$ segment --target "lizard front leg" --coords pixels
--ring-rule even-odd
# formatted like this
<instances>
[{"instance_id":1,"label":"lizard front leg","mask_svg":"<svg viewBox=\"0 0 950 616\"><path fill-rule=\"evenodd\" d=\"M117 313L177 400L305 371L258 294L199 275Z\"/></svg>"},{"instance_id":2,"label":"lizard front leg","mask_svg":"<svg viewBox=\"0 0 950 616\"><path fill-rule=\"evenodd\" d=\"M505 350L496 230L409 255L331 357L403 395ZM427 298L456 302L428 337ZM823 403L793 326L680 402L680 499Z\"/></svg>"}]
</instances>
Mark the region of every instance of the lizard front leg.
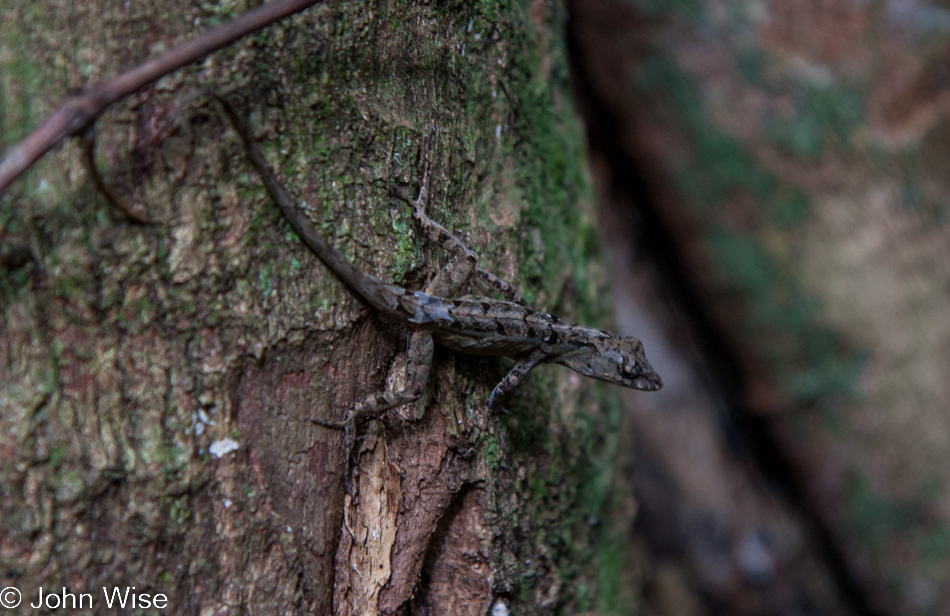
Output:
<instances>
[{"instance_id":1,"label":"lizard front leg","mask_svg":"<svg viewBox=\"0 0 950 616\"><path fill-rule=\"evenodd\" d=\"M327 428L345 430L345 448L347 459L345 477L349 476L350 462L356 442L356 429L363 420L377 416L390 409L414 402L422 395L429 375L434 349L434 342L430 333L422 331L414 331L410 336L407 360L406 382L402 390L391 392L385 392L369 395L354 406L343 421L337 422L315 419L310 420L315 424Z\"/></svg>"},{"instance_id":2,"label":"lizard front leg","mask_svg":"<svg viewBox=\"0 0 950 616\"><path fill-rule=\"evenodd\" d=\"M496 385L491 394L489 400L489 408L491 408L499 397L502 397L515 388L534 367L550 357L540 349L536 349L524 359L518 362L500 382Z\"/></svg>"}]
</instances>

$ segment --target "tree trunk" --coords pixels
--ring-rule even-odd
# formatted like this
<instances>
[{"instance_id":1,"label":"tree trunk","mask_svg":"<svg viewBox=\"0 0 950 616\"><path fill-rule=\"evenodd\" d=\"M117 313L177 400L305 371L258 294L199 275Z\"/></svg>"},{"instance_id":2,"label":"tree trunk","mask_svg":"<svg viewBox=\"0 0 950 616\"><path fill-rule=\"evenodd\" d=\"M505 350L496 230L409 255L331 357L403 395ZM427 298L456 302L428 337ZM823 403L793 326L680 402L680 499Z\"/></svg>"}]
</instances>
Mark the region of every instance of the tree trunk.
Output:
<instances>
[{"instance_id":1,"label":"tree trunk","mask_svg":"<svg viewBox=\"0 0 950 616\"><path fill-rule=\"evenodd\" d=\"M247 117L268 158L324 235L362 270L411 289L421 288L446 259L414 230L408 208L392 191L419 186L423 137L434 126L431 217L468 240L485 268L513 282L533 305L588 324L602 319L606 302L584 166L583 136L572 110L562 34L563 6L543 3L328 3L290 18L145 89L105 114L98 123L97 159L109 186L153 225L130 225L95 189L73 143L52 152L1 198L0 233L4 245L27 249L32 259L0 269L0 491L2 586L18 587L27 606L43 586L51 610L64 592L89 593L93 612L107 612L111 588L166 597L169 613L434 614L629 612L636 598L629 531L634 506L621 473L621 411L617 393L550 366L538 370L505 403L510 415L487 412L488 393L511 365L505 360L466 357L439 350L424 400L361 426L357 470L345 494L343 434L313 425L310 418L341 419L354 402L373 392L399 388L404 377L406 330L383 320L349 293L297 239L245 162L237 137L213 106L172 110L197 85L227 93ZM0 144L5 150L41 120L70 89L100 80L254 6L248 3L0 1Z\"/></svg>"}]
</instances>

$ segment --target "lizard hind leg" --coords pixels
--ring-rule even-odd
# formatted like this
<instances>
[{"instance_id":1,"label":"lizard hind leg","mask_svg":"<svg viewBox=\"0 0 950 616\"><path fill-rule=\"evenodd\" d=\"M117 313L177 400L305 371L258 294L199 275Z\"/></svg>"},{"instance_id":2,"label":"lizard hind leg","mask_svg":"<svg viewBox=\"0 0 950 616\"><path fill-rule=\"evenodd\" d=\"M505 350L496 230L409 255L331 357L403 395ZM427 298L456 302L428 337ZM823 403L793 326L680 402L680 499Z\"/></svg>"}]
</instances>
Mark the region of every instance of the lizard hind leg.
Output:
<instances>
[{"instance_id":1,"label":"lizard hind leg","mask_svg":"<svg viewBox=\"0 0 950 616\"><path fill-rule=\"evenodd\" d=\"M427 286L424 292L448 298L455 296L460 288L472 274L483 283L499 293L508 301L529 307L527 303L513 285L489 272L476 266L477 254L458 238L444 227L429 218L426 212L431 195L430 188L429 139L423 147L423 175L418 196L413 200L406 199L413 209L413 218L428 241L437 245L451 254L453 258Z\"/></svg>"},{"instance_id":2,"label":"lizard hind leg","mask_svg":"<svg viewBox=\"0 0 950 616\"><path fill-rule=\"evenodd\" d=\"M410 199L401 195L396 195L408 202L412 209L412 216L426 240L446 250L452 257L450 261L428 284L424 290L428 294L448 298L453 297L476 269L477 254L443 226L429 218L426 212L430 199L430 172L429 153L431 145L431 134L423 146L422 155L423 169L419 193L415 199Z\"/></svg>"},{"instance_id":3,"label":"lizard hind leg","mask_svg":"<svg viewBox=\"0 0 950 616\"><path fill-rule=\"evenodd\" d=\"M514 286L505 280L487 271L476 267L473 273L478 279L503 296L508 301L530 308L530 306Z\"/></svg>"},{"instance_id":4,"label":"lizard hind leg","mask_svg":"<svg viewBox=\"0 0 950 616\"><path fill-rule=\"evenodd\" d=\"M355 448L357 428L362 421L379 415L393 408L412 403L419 399L424 391L431 365L434 349L434 343L430 333L419 331L411 333L409 344L406 373L406 381L404 387L398 391L371 394L353 406L343 421L337 422L311 418L312 423L326 428L344 430L345 436L346 467L344 477L348 478L350 474L351 462Z\"/></svg>"}]
</instances>

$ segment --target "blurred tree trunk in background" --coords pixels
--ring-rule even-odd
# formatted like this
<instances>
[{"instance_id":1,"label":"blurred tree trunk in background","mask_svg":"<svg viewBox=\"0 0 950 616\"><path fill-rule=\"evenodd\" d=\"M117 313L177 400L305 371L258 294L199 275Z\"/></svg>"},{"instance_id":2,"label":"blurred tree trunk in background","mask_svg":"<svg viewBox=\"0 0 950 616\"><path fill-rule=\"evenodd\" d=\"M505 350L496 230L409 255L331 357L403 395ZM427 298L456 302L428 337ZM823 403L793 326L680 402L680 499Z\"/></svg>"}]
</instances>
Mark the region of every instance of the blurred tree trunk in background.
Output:
<instances>
[{"instance_id":1,"label":"blurred tree trunk in background","mask_svg":"<svg viewBox=\"0 0 950 616\"><path fill-rule=\"evenodd\" d=\"M584 167L584 142L571 103L562 30L565 13L558 3L330 3L288 19L147 88L105 114L98 125L98 161L111 187L155 224L131 226L96 192L72 143L49 155L0 199L0 236L5 245L27 248L33 259L0 271L0 553L4 586L17 585L32 602L39 586L94 593L100 587L127 586L168 596L170 613L330 613L384 613L483 614L495 605L499 613L631 613L638 595L629 525L635 508L622 472L621 409L617 392L551 366L537 370L506 403L511 416L489 417L487 395L511 362L439 353L424 403L363 426L353 498L343 494L343 435L313 426L310 417L341 418L350 404L371 392L399 387L404 373L405 332L367 310L301 245L248 168L236 137L213 107L192 106L169 135L161 127L178 101L199 84L230 94L268 156L324 235L363 271L417 289L446 259L416 236L407 206L390 193L402 184L418 185L423 135L434 125L432 217L470 241L486 268L517 284L534 305L592 325L603 319L607 299ZM74 87L97 81L253 7L254 2L1 1L0 10L0 146L15 144Z\"/></svg>"},{"instance_id":2,"label":"blurred tree trunk in background","mask_svg":"<svg viewBox=\"0 0 950 616\"><path fill-rule=\"evenodd\" d=\"M665 284L679 288L683 318L673 331L698 327L705 342L707 374L713 387L755 436L756 457L785 475L805 512L817 523L840 579L860 600L855 605L867 613L950 613L950 378L950 186L947 168L949 142L947 65L950 58L950 12L941 3L774 0L743 3L603 0L573 3L572 22L580 68L611 156L626 161L626 197L651 231L643 241L659 254Z\"/></svg>"}]
</instances>

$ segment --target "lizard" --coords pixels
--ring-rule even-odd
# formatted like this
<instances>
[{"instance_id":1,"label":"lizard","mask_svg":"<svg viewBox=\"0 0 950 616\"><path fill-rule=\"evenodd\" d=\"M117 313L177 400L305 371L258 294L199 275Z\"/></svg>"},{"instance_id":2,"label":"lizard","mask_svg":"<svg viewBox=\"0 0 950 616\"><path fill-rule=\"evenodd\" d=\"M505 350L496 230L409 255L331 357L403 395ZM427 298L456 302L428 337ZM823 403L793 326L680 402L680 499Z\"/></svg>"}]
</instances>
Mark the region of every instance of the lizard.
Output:
<instances>
[{"instance_id":1,"label":"lizard","mask_svg":"<svg viewBox=\"0 0 950 616\"><path fill-rule=\"evenodd\" d=\"M410 327L405 385L401 390L371 394L354 405L341 422L312 418L315 425L344 431L348 461L353 452L358 423L396 407L415 402L423 393L431 367L435 343L459 353L508 357L517 362L494 388L488 400L489 409L516 386L540 363L551 362L563 365L584 376L634 389L656 391L662 387L662 381L647 359L641 342L633 337L622 337L607 331L565 321L531 308L512 285L478 266L476 253L440 224L430 219L426 212L430 198L429 135L422 149L422 175L418 195L412 199L396 194L412 206L412 216L428 240L449 252L452 260L420 291L413 292L361 271L325 240L277 179L240 117L221 95L206 90L205 94L218 101L241 139L248 158L270 196L302 241L347 288L380 314ZM458 290L473 277L498 291L505 299L469 295L455 298Z\"/></svg>"}]
</instances>

